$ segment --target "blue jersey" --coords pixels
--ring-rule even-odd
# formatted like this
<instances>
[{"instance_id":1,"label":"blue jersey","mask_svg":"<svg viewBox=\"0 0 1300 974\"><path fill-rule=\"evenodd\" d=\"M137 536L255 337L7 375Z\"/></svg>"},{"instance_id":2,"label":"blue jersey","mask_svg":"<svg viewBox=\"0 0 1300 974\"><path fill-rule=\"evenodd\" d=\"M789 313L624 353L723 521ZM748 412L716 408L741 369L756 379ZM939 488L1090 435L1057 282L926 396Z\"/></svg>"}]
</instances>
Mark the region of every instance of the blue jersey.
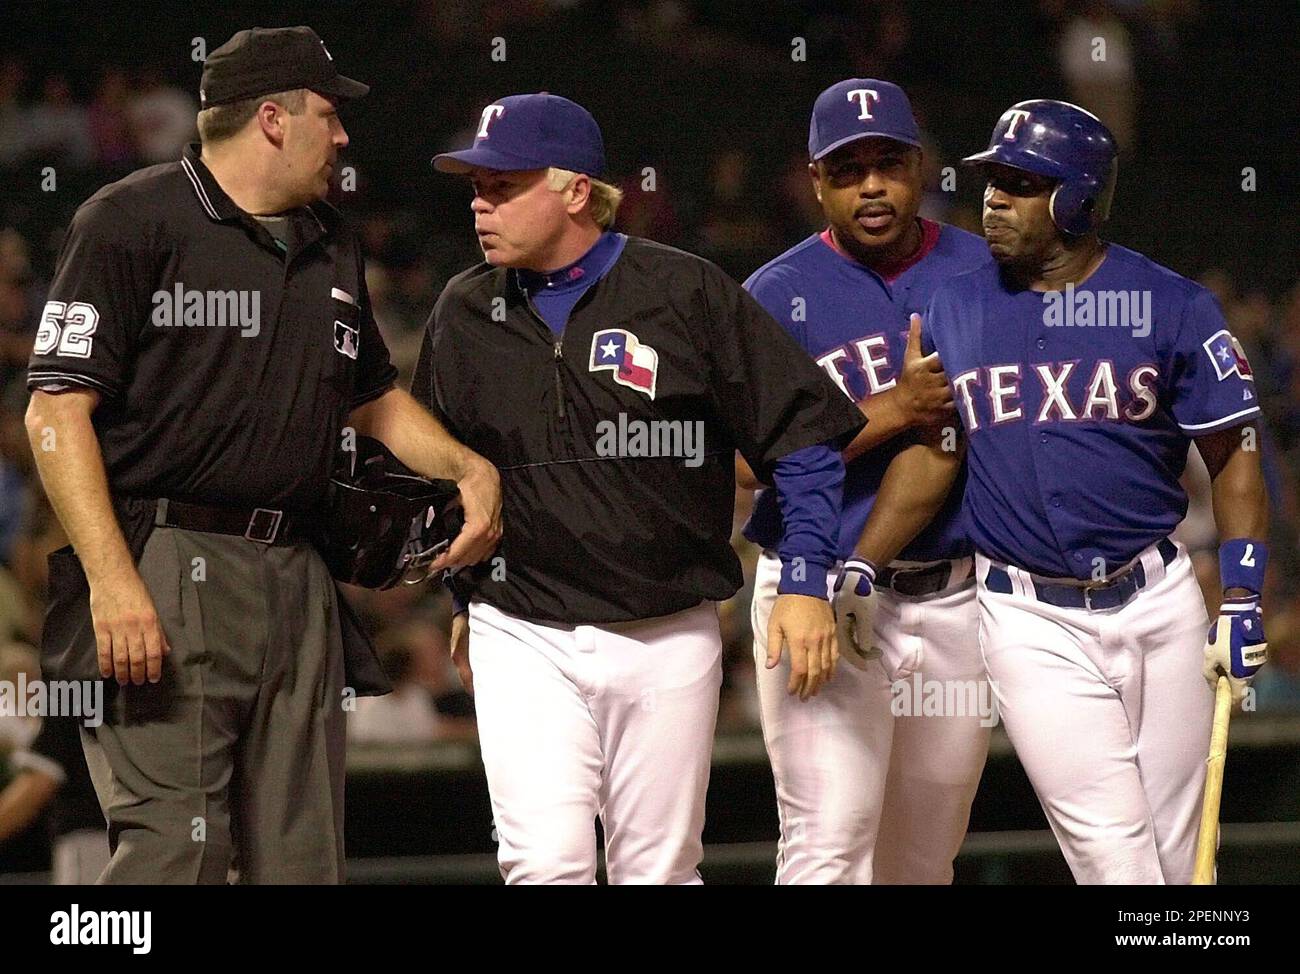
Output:
<instances>
[{"instance_id":1,"label":"blue jersey","mask_svg":"<svg viewBox=\"0 0 1300 974\"><path fill-rule=\"evenodd\" d=\"M976 548L991 558L1044 575L1084 579L1119 569L1171 532L1185 516L1188 499L1179 481L1192 437L1245 423L1259 414L1250 367L1209 291L1133 251L1110 243L1100 266L1083 284L1048 293L1007 288L995 263L954 279L936 291L924 321L923 348L938 348L968 437L967 523Z\"/></svg>"},{"instance_id":2,"label":"blue jersey","mask_svg":"<svg viewBox=\"0 0 1300 974\"><path fill-rule=\"evenodd\" d=\"M828 232L813 235L756 271L743 285L763 307L785 327L853 401L859 401L894 387L902 364L911 313L922 313L940 282L991 261L984 240L961 229L922 220L923 242L919 257L906 262L896 274L880 275L833 247ZM848 558L860 538L890 460L903 448L906 439L898 436L847 464L838 546L839 558ZM928 561L960 557L971 552L961 516L961 482L956 483L942 512L899 555L905 560ZM781 536L781 514L774 489L760 490L744 535L763 548L774 548Z\"/></svg>"}]
</instances>

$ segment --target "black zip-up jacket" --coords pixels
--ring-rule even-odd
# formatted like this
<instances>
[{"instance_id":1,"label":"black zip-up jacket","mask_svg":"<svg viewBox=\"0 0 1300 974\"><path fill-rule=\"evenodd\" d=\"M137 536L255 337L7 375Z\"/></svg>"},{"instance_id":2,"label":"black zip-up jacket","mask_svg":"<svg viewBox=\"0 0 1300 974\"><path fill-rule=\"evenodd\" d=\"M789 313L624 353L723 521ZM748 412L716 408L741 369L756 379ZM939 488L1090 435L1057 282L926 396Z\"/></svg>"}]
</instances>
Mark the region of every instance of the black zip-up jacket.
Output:
<instances>
[{"instance_id":1,"label":"black zip-up jacket","mask_svg":"<svg viewBox=\"0 0 1300 974\"><path fill-rule=\"evenodd\" d=\"M615 264L578 300L559 339L538 316L512 271L483 263L450 280L433 311L411 391L438 415L458 439L499 467L503 490L503 543L494 558L459 575L458 592L520 617L564 624L603 624L656 617L734 595L744 579L730 542L735 488L733 455L737 448L759 476L767 481L778 458L822 442L839 451L865 423L861 413L766 311L716 266L698 256L631 236ZM686 424L703 433L703 458L652 456L629 434L686 432ZM631 373L605 365L611 336L620 350L641 348Z\"/></svg>"}]
</instances>

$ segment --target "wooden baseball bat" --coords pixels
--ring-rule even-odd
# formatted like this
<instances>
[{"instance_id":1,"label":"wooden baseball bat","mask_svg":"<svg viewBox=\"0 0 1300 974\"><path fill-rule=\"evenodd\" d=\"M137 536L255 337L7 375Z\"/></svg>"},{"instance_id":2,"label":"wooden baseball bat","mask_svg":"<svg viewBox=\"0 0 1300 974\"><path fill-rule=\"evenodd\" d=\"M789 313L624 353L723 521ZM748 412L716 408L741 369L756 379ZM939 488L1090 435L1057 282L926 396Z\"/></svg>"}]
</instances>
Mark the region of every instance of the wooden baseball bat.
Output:
<instances>
[{"instance_id":1,"label":"wooden baseball bat","mask_svg":"<svg viewBox=\"0 0 1300 974\"><path fill-rule=\"evenodd\" d=\"M1216 880L1216 858L1218 842L1220 805L1232 700L1231 686L1226 676L1220 676L1216 687L1214 716L1208 757L1201 818L1195 857L1192 885L1214 885Z\"/></svg>"}]
</instances>

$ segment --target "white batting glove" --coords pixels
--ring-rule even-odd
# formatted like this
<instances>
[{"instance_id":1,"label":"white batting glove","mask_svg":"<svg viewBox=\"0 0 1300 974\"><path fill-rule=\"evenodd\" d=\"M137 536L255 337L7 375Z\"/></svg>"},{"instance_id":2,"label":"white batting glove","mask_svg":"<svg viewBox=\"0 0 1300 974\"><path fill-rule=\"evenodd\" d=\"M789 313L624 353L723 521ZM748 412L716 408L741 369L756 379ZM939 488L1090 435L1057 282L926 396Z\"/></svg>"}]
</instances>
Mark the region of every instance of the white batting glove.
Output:
<instances>
[{"instance_id":1,"label":"white batting glove","mask_svg":"<svg viewBox=\"0 0 1300 974\"><path fill-rule=\"evenodd\" d=\"M841 656L860 669L866 669L869 662L880 658L882 649L875 643L874 632L875 598L874 587L876 567L866 559L853 558L845 562L835 583L832 605L836 620L837 639Z\"/></svg>"},{"instance_id":2,"label":"white batting glove","mask_svg":"<svg viewBox=\"0 0 1300 974\"><path fill-rule=\"evenodd\" d=\"M1221 604L1219 616L1210 627L1204 652L1203 674L1212 688L1216 686L1220 673L1229 679L1234 703L1240 702L1250 681L1267 660L1267 644L1263 630L1262 615L1258 595L1245 598L1229 598Z\"/></svg>"}]
</instances>

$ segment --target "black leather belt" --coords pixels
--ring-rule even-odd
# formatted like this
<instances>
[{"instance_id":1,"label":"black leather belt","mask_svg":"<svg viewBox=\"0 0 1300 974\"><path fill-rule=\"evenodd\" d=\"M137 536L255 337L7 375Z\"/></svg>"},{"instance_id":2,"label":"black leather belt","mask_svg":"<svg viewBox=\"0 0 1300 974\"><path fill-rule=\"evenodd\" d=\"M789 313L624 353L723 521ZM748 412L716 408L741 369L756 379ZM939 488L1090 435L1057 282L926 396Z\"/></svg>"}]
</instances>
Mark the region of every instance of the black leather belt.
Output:
<instances>
[{"instance_id":1,"label":"black leather belt","mask_svg":"<svg viewBox=\"0 0 1300 974\"><path fill-rule=\"evenodd\" d=\"M900 595L908 597L920 597L934 594L948 588L950 584L957 584L970 578L973 573L973 566L968 565L966 573L959 578L952 578L952 563L944 561L931 566L913 569L903 568L897 569L886 567L878 572L875 582L877 587L890 589Z\"/></svg>"},{"instance_id":2,"label":"black leather belt","mask_svg":"<svg viewBox=\"0 0 1300 974\"><path fill-rule=\"evenodd\" d=\"M155 525L242 537L248 540L265 544L287 544L311 539L318 523L316 517L272 509L256 508L250 509L217 507L194 504L162 498L157 500Z\"/></svg>"},{"instance_id":3,"label":"black leather belt","mask_svg":"<svg viewBox=\"0 0 1300 974\"><path fill-rule=\"evenodd\" d=\"M1104 610L1122 607L1141 589L1148 583L1145 570L1140 560L1126 571L1102 582L1079 585L1060 584L1033 578L1033 593L1039 601L1059 607ZM1013 594L1012 580L1006 570L997 566L990 566L985 581L990 591L1006 594ZM1165 566L1170 566L1177 554L1177 545L1165 538L1156 546Z\"/></svg>"}]
</instances>

